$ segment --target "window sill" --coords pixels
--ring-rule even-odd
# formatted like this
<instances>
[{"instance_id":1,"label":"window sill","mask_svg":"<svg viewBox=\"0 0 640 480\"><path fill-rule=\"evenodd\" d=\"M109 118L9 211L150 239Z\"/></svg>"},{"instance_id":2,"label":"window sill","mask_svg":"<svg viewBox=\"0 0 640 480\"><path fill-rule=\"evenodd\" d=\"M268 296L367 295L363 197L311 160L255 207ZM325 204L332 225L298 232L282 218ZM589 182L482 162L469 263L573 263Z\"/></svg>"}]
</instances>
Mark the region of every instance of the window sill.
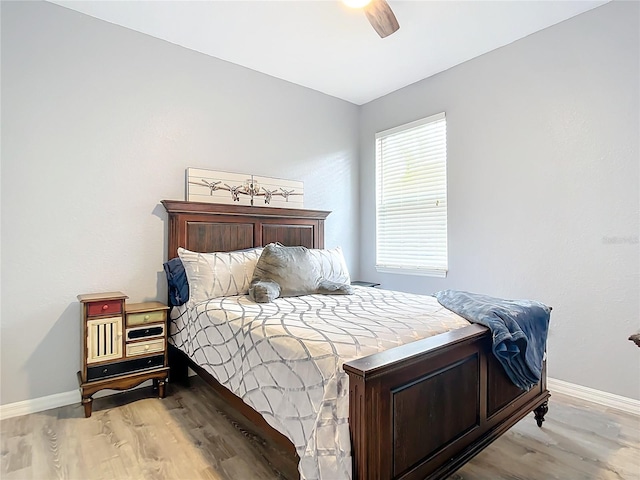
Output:
<instances>
[{"instance_id":1,"label":"window sill","mask_svg":"<svg viewBox=\"0 0 640 480\"><path fill-rule=\"evenodd\" d=\"M442 278L446 278L447 274L447 270L425 269L411 268L400 268L382 267L376 266L376 271L382 273L386 273L406 275L417 276L424 276Z\"/></svg>"}]
</instances>

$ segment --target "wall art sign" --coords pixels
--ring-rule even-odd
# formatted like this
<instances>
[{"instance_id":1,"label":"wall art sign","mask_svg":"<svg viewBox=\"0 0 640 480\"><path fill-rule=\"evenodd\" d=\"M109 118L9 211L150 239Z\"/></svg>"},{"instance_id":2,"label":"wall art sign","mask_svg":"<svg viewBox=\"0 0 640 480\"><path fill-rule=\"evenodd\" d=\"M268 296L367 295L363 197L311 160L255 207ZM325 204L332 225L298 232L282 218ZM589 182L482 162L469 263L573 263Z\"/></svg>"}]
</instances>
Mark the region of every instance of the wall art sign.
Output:
<instances>
[{"instance_id":1,"label":"wall art sign","mask_svg":"<svg viewBox=\"0 0 640 480\"><path fill-rule=\"evenodd\" d=\"M186 200L196 202L248 205L267 207L294 208L303 208L303 182L299 181L280 179L255 175L224 172L190 167L186 169Z\"/></svg>"}]
</instances>

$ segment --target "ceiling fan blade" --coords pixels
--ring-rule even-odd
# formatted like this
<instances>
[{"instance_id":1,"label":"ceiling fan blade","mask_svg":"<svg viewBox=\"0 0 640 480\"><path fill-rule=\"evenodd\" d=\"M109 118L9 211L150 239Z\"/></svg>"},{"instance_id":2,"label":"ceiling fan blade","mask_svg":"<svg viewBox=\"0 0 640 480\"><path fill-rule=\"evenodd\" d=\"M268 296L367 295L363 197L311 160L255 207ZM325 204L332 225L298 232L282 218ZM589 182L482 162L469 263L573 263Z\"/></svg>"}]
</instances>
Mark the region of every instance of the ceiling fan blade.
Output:
<instances>
[{"instance_id":1,"label":"ceiling fan blade","mask_svg":"<svg viewBox=\"0 0 640 480\"><path fill-rule=\"evenodd\" d=\"M364 9L366 15L370 23L381 38L385 38L395 32L400 28L397 20L386 0L372 0Z\"/></svg>"}]
</instances>

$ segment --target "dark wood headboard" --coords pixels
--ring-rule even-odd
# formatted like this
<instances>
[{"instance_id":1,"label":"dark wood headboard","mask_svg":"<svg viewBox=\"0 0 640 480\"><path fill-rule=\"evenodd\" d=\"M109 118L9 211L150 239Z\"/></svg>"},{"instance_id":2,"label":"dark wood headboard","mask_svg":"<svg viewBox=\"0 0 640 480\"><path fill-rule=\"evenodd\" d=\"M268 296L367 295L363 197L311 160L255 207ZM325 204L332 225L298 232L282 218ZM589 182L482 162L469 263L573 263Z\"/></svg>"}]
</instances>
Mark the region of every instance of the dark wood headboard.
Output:
<instances>
[{"instance_id":1,"label":"dark wood headboard","mask_svg":"<svg viewBox=\"0 0 640 480\"><path fill-rule=\"evenodd\" d=\"M324 248L324 221L330 212L313 210L216 204L167 200L162 202L168 214L168 259L176 258L178 246L197 252L230 251L266 245L273 242L279 242L284 245L293 246L301 245L310 248Z\"/></svg>"}]
</instances>

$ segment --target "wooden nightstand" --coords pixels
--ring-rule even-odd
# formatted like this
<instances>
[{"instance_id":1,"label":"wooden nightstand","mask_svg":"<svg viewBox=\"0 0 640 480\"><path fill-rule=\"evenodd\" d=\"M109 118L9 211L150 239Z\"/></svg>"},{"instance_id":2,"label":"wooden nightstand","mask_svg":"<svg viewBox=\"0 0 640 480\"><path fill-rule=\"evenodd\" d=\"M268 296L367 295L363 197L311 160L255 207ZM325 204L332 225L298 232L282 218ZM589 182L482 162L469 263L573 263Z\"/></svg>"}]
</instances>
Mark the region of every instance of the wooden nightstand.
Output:
<instances>
[{"instance_id":1,"label":"wooden nightstand","mask_svg":"<svg viewBox=\"0 0 640 480\"><path fill-rule=\"evenodd\" d=\"M93 394L103 389L127 390L151 378L160 398L165 397L165 383L168 375L167 348L167 306L159 302L153 302L126 304L127 296L120 292L79 295L78 300L82 303L81 325L82 331L81 370L77 373L86 418L91 417Z\"/></svg>"}]
</instances>

